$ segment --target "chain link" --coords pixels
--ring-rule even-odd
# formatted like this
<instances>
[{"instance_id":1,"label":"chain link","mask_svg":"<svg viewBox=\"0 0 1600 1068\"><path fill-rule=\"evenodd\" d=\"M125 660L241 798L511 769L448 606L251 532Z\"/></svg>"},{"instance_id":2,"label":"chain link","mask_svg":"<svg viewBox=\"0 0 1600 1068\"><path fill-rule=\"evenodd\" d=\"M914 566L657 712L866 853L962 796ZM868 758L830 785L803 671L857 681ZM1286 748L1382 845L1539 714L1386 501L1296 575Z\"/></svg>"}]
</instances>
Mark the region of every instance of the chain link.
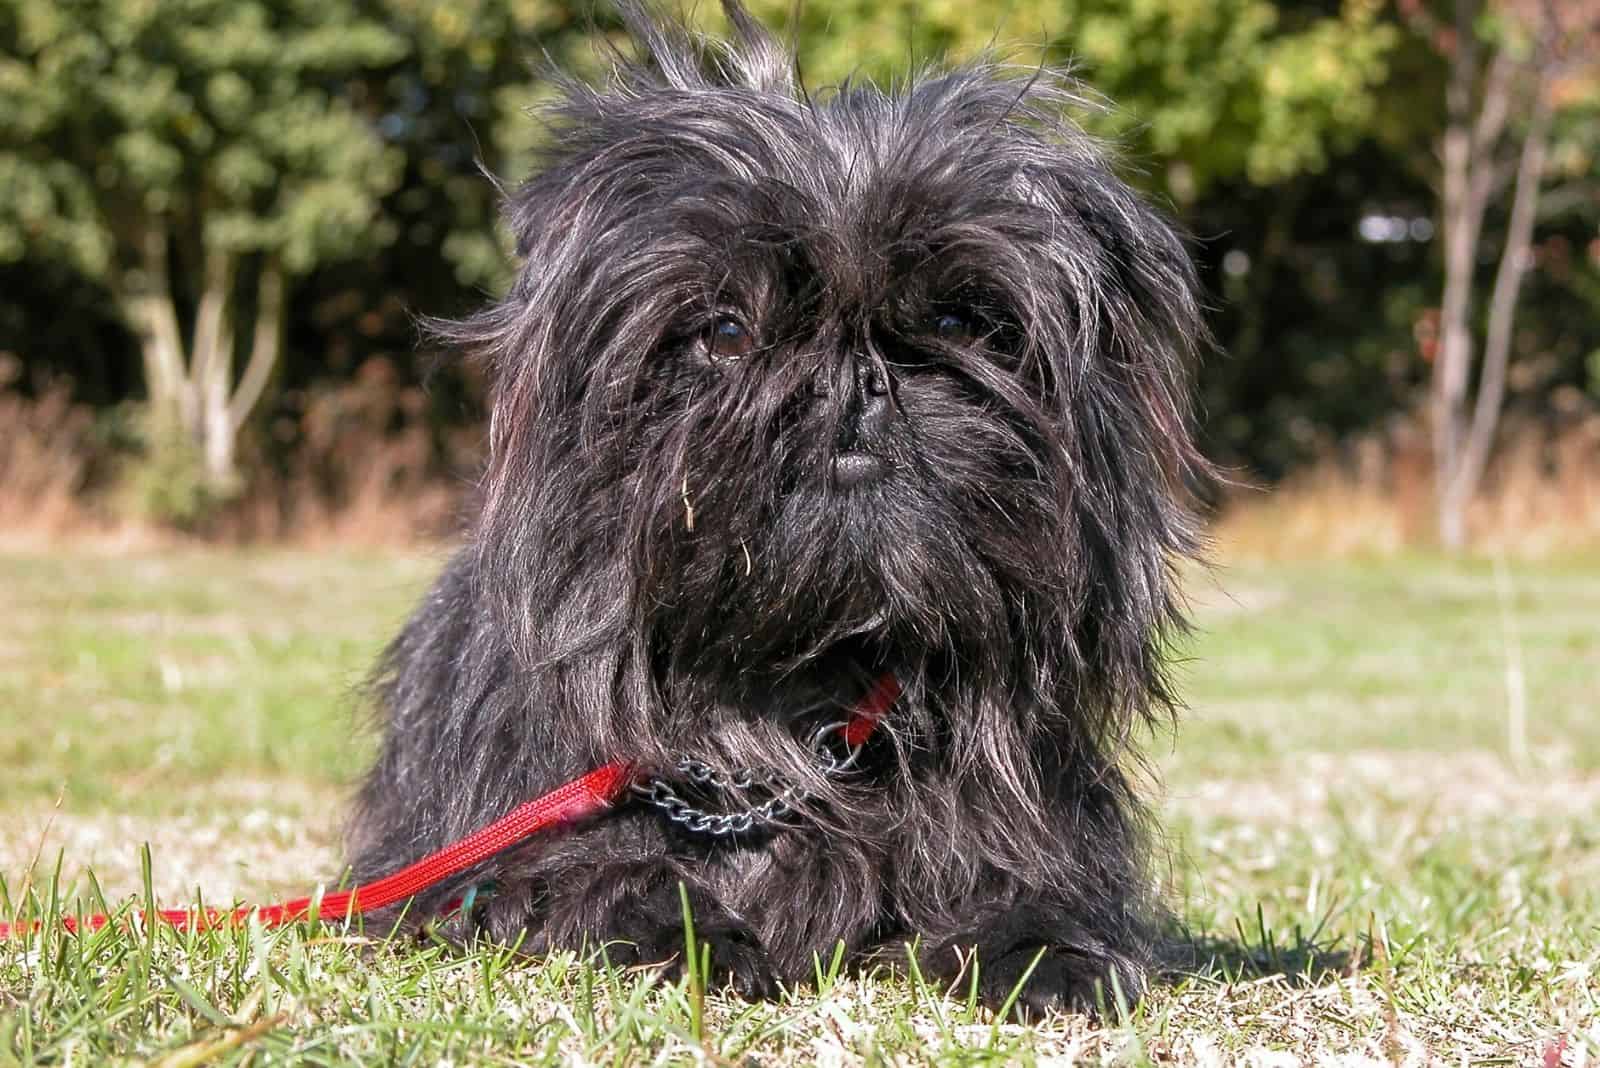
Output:
<instances>
[{"instance_id":1,"label":"chain link","mask_svg":"<svg viewBox=\"0 0 1600 1068\"><path fill-rule=\"evenodd\" d=\"M743 768L724 774L705 762L690 758L680 759L675 768L678 776L696 788L726 793L756 790L771 795L763 802L737 811L718 813L698 808L682 797L668 780L656 776L634 785L631 792L645 803L662 810L668 820L693 833L725 838L758 830L779 831L791 825L783 821L808 799L811 794L770 768ZM845 773L856 763L861 747L853 747L841 760L826 743L828 736L843 727L843 723L831 723L818 730L812 740L812 748L823 765L823 773L831 777Z\"/></svg>"}]
</instances>

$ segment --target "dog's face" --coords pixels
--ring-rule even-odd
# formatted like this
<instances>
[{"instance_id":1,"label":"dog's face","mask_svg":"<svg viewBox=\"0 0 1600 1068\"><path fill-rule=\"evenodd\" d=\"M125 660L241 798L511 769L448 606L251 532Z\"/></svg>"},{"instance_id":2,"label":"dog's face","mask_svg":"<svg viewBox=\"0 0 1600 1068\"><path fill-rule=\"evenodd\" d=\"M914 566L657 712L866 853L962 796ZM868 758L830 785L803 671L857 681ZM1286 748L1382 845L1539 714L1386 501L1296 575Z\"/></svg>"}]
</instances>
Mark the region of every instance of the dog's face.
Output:
<instances>
[{"instance_id":1,"label":"dog's face","mask_svg":"<svg viewBox=\"0 0 1600 1068\"><path fill-rule=\"evenodd\" d=\"M498 381L482 539L507 626L530 661L547 662L628 633L656 660L704 671L789 671L845 646L878 658L937 655L966 673L1015 673L1017 662L1078 663L1135 702L1157 673L1152 644L1169 614L1164 568L1190 537L1178 483L1197 462L1188 440L1184 364L1200 331L1187 256L1169 228L1114 176L1092 143L1063 117L1071 90L1049 73L972 68L925 79L894 95L859 87L809 99L791 84L788 62L756 28L741 23L741 44L710 57L641 24L653 60L603 91L573 85L553 112L543 168L512 197L510 216L525 264L510 295L460 331L491 358Z\"/></svg>"}]
</instances>

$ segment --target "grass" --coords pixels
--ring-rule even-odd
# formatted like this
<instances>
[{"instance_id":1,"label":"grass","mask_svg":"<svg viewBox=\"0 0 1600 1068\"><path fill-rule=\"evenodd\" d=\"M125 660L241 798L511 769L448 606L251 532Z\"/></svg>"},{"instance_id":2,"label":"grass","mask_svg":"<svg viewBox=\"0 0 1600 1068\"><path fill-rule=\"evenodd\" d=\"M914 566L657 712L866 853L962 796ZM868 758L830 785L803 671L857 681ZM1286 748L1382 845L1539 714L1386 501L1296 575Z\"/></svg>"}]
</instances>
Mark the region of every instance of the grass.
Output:
<instances>
[{"instance_id":1,"label":"grass","mask_svg":"<svg viewBox=\"0 0 1600 1068\"><path fill-rule=\"evenodd\" d=\"M0 945L0 1066L12 1063L606 1063L1365 1063L1371 1061L1577 1065L1600 1057L1600 568L1591 557L1511 563L1509 587L1497 587L1491 562L1415 558L1230 564L1193 582L1200 633L1188 647L1183 686L1193 707L1177 736L1154 746L1168 861L1162 872L1177 916L1173 971L1133 1013L1103 1025L1065 1016L1029 1028L997 1021L913 977L853 976L819 961L817 982L775 1004L750 1006L689 981L671 985L562 957L533 963L496 949L453 955L434 945L377 945L336 927L194 933L119 928L76 939L56 932ZM142 902L256 900L306 888L337 869L337 812L371 745L356 721L354 690L365 667L439 564L438 556L171 553L121 554L0 555L0 912L33 915ZM1507 656L1517 653L1525 682L1526 734L1508 727Z\"/></svg>"}]
</instances>

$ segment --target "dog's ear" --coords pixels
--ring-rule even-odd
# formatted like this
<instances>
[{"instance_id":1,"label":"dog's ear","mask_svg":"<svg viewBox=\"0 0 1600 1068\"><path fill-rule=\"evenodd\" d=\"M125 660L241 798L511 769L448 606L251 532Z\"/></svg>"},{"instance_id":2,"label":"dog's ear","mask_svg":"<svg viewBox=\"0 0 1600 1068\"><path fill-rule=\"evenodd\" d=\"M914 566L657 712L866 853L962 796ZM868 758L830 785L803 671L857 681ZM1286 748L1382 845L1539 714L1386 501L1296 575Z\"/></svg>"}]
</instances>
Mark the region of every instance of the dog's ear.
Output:
<instances>
[{"instance_id":1,"label":"dog's ear","mask_svg":"<svg viewBox=\"0 0 1600 1068\"><path fill-rule=\"evenodd\" d=\"M1196 274L1183 242L1173 225L1105 167L1075 165L1056 173L1059 211L1091 237L1100 263L1100 281L1081 294L1081 315L1091 350L1085 377L1072 392L1071 405L1077 464L1070 507L1087 574L1097 576L1087 593L1078 636L1085 663L1104 699L1107 734L1124 737L1133 720L1175 707L1166 671L1168 640L1185 626L1172 571L1178 559L1195 557L1203 548L1194 495L1213 477L1213 469L1196 444L1190 396L1193 365L1207 343Z\"/></svg>"},{"instance_id":2,"label":"dog's ear","mask_svg":"<svg viewBox=\"0 0 1600 1068\"><path fill-rule=\"evenodd\" d=\"M1124 412L1133 418L1116 429L1122 448L1134 448L1153 462L1151 474L1176 493L1205 475L1208 466L1195 447L1191 408L1191 379L1196 359L1209 343L1202 315L1199 284L1191 258L1174 225L1106 168L1096 171L1073 170L1061 177L1061 211L1070 212L1099 249L1105 280L1092 294L1095 307L1086 310L1100 365L1094 370L1117 383L1126 402Z\"/></svg>"},{"instance_id":3,"label":"dog's ear","mask_svg":"<svg viewBox=\"0 0 1600 1068\"><path fill-rule=\"evenodd\" d=\"M1193 365L1208 343L1197 276L1179 230L1115 173L1106 149L1074 122L1073 113L1092 104L1066 73L1047 70L1016 73L990 67L974 70L963 91L968 97L956 114L1001 142L1000 155L1011 168L1014 195L1030 208L1017 230L1031 263L1028 290L1018 295L1027 305L1035 374L1057 422L1069 471L1060 488L1073 553L1071 581L1077 583L1072 641L1085 675L1077 682L1089 707L1102 710L1104 732L1120 736L1138 716L1173 704L1164 671L1169 633L1183 624L1171 568L1202 548L1193 496L1214 474L1196 445L1190 396Z\"/></svg>"},{"instance_id":4,"label":"dog's ear","mask_svg":"<svg viewBox=\"0 0 1600 1068\"><path fill-rule=\"evenodd\" d=\"M590 386L601 336L629 318L649 317L650 309L635 290L613 284L611 273L621 263L642 277L639 233L625 224L659 184L661 171L682 166L682 145L694 143L695 127L716 102L728 113L754 95L793 96L796 86L793 55L734 1L724 5L735 36L730 43L709 38L635 0L623 0L620 13L638 49L635 55L613 52L610 76L594 85L555 69L544 72L555 96L536 113L543 127L534 173L507 195L504 216L523 264L508 294L475 315L459 322L430 324L438 336L485 363L493 389L481 524L486 530L526 532L522 538L484 545L486 574L560 573L590 550L564 533L564 517L593 506L582 478L601 478L600 463L574 474L571 456L587 447L583 438L593 427L582 418L604 410ZM581 645L580 630L614 632L625 608L619 597L603 605L572 605L574 593L559 606L506 602L506 626L523 633L541 632L547 641L523 640L523 647ZM648 347L641 342L629 358L642 360ZM546 617L535 626L528 613L542 609Z\"/></svg>"},{"instance_id":5,"label":"dog's ear","mask_svg":"<svg viewBox=\"0 0 1600 1068\"><path fill-rule=\"evenodd\" d=\"M918 163L948 189L952 170L961 176L965 215L1002 236L1003 254L987 253L987 265L1016 312L1024 366L1046 409L1072 433L1088 404L1109 402L1104 386L1114 385L1125 449L1150 462L1145 475L1164 487L1176 487L1205 469L1192 444L1189 381L1195 359L1207 343L1197 277L1177 229L1116 174L1105 146L1082 129L1075 116L1104 108L1063 69L1012 67L988 58L914 85L905 110L930 133L914 145L932 162Z\"/></svg>"}]
</instances>

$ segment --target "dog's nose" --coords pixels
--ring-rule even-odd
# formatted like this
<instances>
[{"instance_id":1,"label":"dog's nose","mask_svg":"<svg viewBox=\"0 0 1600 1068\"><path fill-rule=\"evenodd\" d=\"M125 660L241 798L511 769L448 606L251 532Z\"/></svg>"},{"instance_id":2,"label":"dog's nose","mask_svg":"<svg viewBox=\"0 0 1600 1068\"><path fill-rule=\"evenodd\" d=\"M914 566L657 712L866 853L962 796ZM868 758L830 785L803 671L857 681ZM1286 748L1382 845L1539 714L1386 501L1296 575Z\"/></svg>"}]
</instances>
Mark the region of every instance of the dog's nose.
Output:
<instances>
[{"instance_id":1,"label":"dog's nose","mask_svg":"<svg viewBox=\"0 0 1600 1068\"><path fill-rule=\"evenodd\" d=\"M863 359L857 361L855 371L855 428L857 441L869 443L878 436L894 421L895 409L887 372L878 360Z\"/></svg>"},{"instance_id":2,"label":"dog's nose","mask_svg":"<svg viewBox=\"0 0 1600 1068\"><path fill-rule=\"evenodd\" d=\"M896 407L888 371L878 359L862 357L855 360L847 381L850 392L843 414L837 446L843 451L870 449L896 418Z\"/></svg>"},{"instance_id":3,"label":"dog's nose","mask_svg":"<svg viewBox=\"0 0 1600 1068\"><path fill-rule=\"evenodd\" d=\"M843 488L877 481L889 472L889 462L878 450L885 432L897 416L888 371L878 360L858 359L854 365L849 397L839 428L833 465L835 483Z\"/></svg>"}]
</instances>

